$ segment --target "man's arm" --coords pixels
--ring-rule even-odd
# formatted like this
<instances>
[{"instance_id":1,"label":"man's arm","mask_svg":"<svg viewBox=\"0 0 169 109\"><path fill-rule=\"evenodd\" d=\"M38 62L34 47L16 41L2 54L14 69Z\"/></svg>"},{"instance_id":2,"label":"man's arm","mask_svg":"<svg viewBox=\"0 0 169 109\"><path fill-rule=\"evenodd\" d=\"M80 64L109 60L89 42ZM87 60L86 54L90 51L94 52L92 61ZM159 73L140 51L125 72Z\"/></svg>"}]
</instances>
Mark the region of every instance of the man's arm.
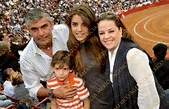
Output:
<instances>
[{"instance_id":1,"label":"man's arm","mask_svg":"<svg viewBox=\"0 0 169 109\"><path fill-rule=\"evenodd\" d=\"M48 89L43 87L43 86L40 82L40 77L37 75L36 74L32 68L33 68L29 62L25 61L23 62L22 60L21 66L21 70L23 75L23 79L26 86L27 89L28 87L29 92L31 97L38 97L36 96L43 97L48 97L48 94L50 90ZM73 88L67 89L67 86L69 85L64 85L58 88L53 91L54 96L58 98L71 99L76 95L76 87L71 87Z\"/></svg>"},{"instance_id":2,"label":"man's arm","mask_svg":"<svg viewBox=\"0 0 169 109\"><path fill-rule=\"evenodd\" d=\"M56 98L68 99L72 99L77 93L77 87L66 88L70 85L68 84L64 84L66 85L63 85L58 88L53 90L53 93Z\"/></svg>"},{"instance_id":3,"label":"man's arm","mask_svg":"<svg viewBox=\"0 0 169 109\"><path fill-rule=\"evenodd\" d=\"M50 90L51 89L49 89L42 87L38 90L37 95L39 97L48 97L49 95L48 94Z\"/></svg>"},{"instance_id":4,"label":"man's arm","mask_svg":"<svg viewBox=\"0 0 169 109\"><path fill-rule=\"evenodd\" d=\"M33 69L34 67L29 61L25 60L22 59L20 62L21 72L23 76L23 80L25 85L28 90L31 97L37 97L37 93L40 88L44 86L40 83L40 78L36 73L34 69Z\"/></svg>"},{"instance_id":5,"label":"man's arm","mask_svg":"<svg viewBox=\"0 0 169 109\"><path fill-rule=\"evenodd\" d=\"M76 87L68 88L66 88L70 85L65 85L61 86L56 89L54 89L52 93L53 93L53 94L56 98L71 99L76 95ZM37 96L44 97L48 97L49 95L50 89L42 87L38 90L37 95Z\"/></svg>"}]
</instances>

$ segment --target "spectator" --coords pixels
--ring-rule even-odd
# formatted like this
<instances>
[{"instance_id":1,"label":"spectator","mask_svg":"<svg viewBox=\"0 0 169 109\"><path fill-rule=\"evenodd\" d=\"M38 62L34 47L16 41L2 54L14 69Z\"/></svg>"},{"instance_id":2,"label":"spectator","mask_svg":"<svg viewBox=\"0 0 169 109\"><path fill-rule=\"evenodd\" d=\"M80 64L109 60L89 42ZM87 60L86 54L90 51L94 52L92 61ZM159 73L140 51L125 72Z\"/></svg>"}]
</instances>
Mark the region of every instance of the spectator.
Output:
<instances>
[{"instance_id":1,"label":"spectator","mask_svg":"<svg viewBox=\"0 0 169 109\"><path fill-rule=\"evenodd\" d=\"M71 85L67 88L74 86L78 87L77 88L77 95L74 96L73 99L69 100L65 100L56 98L52 98L51 101L51 109L56 109L56 107L57 106L58 106L57 108L62 109L81 109L81 108L86 109L90 109L90 102L88 98L89 94L88 89L84 87L84 83L82 79L78 77L73 74L75 70L74 71L75 67L74 57L67 51L60 50L55 53L52 59L51 65L55 76L54 78L48 80L47 84L48 88L50 88L52 92L53 90L53 89L57 88L64 84L68 83Z\"/></svg>"},{"instance_id":2,"label":"spectator","mask_svg":"<svg viewBox=\"0 0 169 109\"><path fill-rule=\"evenodd\" d=\"M146 53L136 44L132 42L129 32L128 32L118 16L115 14L111 12L107 12L102 14L101 14L97 20L98 26L98 32L101 43L107 48L108 52L109 60L109 64L107 64L107 69L109 69L109 75L113 88L113 100L114 107L112 108L116 108L127 109L125 108L134 109L149 109L147 108L156 109L167 109L167 103L165 93L164 91L154 78L153 73L149 64L149 59Z\"/></svg>"},{"instance_id":3,"label":"spectator","mask_svg":"<svg viewBox=\"0 0 169 109\"><path fill-rule=\"evenodd\" d=\"M3 85L4 89L4 94L9 97L14 97L15 96L14 89L15 87L12 85L11 80L11 76L13 75L14 71L12 68L7 68L3 73L3 74L5 81Z\"/></svg>"},{"instance_id":4,"label":"spectator","mask_svg":"<svg viewBox=\"0 0 169 109\"><path fill-rule=\"evenodd\" d=\"M20 58L21 71L23 75L23 80L25 84L25 86L28 90L31 97L48 97L50 91L47 87L46 89L46 84L43 85L42 82L44 83L50 78L54 77L54 73L52 71L50 64L54 53L58 51L59 50L67 50L67 46L66 44L68 37L68 32L69 34L68 28L64 25L55 25L54 27L54 22L52 17L51 17L47 11L37 8L35 8L30 10L27 14L25 18L25 22L29 32L32 37L25 49L24 49L22 54ZM73 87L69 89L66 89L67 84L53 90L53 93L55 97L67 99L65 98L72 98L76 93L76 89L77 88Z\"/></svg>"},{"instance_id":5,"label":"spectator","mask_svg":"<svg viewBox=\"0 0 169 109\"><path fill-rule=\"evenodd\" d=\"M163 88L165 90L169 89L169 60L165 59L165 57L167 53L167 46L165 44L160 43L156 44L153 48L154 54L156 57L156 59L154 59L154 63L155 67L156 70L155 70L154 74L156 77L158 81Z\"/></svg>"},{"instance_id":6,"label":"spectator","mask_svg":"<svg viewBox=\"0 0 169 109\"><path fill-rule=\"evenodd\" d=\"M0 41L5 41L10 42L10 39L6 33L1 33L0 36Z\"/></svg>"},{"instance_id":7,"label":"spectator","mask_svg":"<svg viewBox=\"0 0 169 109\"><path fill-rule=\"evenodd\" d=\"M35 99L29 96L29 92L28 91L25 87L24 82L23 84L22 74L19 72L14 72L11 77L12 85L15 86L14 92L15 94L14 99L19 100L20 104L20 106L24 109L25 109L34 105L38 103L38 99L36 97Z\"/></svg>"},{"instance_id":8,"label":"spectator","mask_svg":"<svg viewBox=\"0 0 169 109\"><path fill-rule=\"evenodd\" d=\"M84 79L86 87L88 88L90 94L89 98L91 102L91 104L90 109L112 109L111 106L112 106L110 101L110 104L108 101L112 98L111 93L112 95L112 90L109 78L106 78L105 76L106 52L107 52L103 47L99 40L98 36L96 34L96 30L97 26L95 21L96 17L93 10L89 6L85 5L78 5L74 7L72 11L69 15L66 21L66 23L68 26L70 30L69 38L68 43L69 50L73 55L75 58L75 62L77 71L79 76Z\"/></svg>"},{"instance_id":9,"label":"spectator","mask_svg":"<svg viewBox=\"0 0 169 109\"><path fill-rule=\"evenodd\" d=\"M16 71L17 69L19 71L20 70L20 66L18 62L18 59L12 54L14 53L11 53L10 43L5 41L0 41L0 61L1 59L0 64L0 68L1 72L5 72L3 71L8 68L12 68Z\"/></svg>"},{"instance_id":10,"label":"spectator","mask_svg":"<svg viewBox=\"0 0 169 109\"><path fill-rule=\"evenodd\" d=\"M14 42L16 41L12 41L14 37L15 36L11 35L7 36L9 35L5 33L4 34L0 34L0 41L6 41L10 43L11 52L15 58L17 58L19 62L19 56L20 58L19 51L22 51L25 47L27 44L27 43L18 44Z\"/></svg>"}]
</instances>

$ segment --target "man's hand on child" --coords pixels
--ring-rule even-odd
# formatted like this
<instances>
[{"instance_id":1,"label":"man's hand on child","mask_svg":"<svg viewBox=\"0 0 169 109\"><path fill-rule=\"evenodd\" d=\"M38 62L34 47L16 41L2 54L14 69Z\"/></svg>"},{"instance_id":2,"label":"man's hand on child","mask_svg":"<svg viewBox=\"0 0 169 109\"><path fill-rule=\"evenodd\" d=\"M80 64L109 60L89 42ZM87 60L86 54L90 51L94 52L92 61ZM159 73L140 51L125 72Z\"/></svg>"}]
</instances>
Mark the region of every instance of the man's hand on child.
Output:
<instances>
[{"instance_id":1,"label":"man's hand on child","mask_svg":"<svg viewBox=\"0 0 169 109\"><path fill-rule=\"evenodd\" d=\"M71 85L67 84L64 84L66 85L63 85L53 91L55 97L57 98L68 99L72 99L77 93L77 88L73 86L69 87Z\"/></svg>"}]
</instances>

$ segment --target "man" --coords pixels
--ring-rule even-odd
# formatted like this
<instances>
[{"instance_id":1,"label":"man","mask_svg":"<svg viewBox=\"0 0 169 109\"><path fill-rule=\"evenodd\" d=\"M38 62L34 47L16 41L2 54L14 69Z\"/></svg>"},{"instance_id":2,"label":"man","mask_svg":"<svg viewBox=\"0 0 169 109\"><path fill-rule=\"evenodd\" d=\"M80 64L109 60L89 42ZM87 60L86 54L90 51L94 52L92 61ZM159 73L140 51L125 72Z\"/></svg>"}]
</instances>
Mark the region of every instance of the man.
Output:
<instances>
[{"instance_id":1,"label":"man","mask_svg":"<svg viewBox=\"0 0 169 109\"><path fill-rule=\"evenodd\" d=\"M67 45L66 43L68 39L69 32L68 28L64 25L60 25L54 26L54 18L50 17L49 13L41 9L36 8L31 10L30 10L27 14L25 18L25 23L29 32L29 33L32 37L32 38L26 47L21 55L20 60L21 71L23 75L23 79L26 87L29 91L30 96L34 97L38 96L39 97L45 97L50 96L51 98L54 94L55 97L64 98L68 99L73 97L76 93L76 88L74 87L70 89L66 89L67 85L62 86L54 90L50 90L46 88L42 85L41 81L45 82L50 78L54 76L52 72L50 64L54 53L59 50L69 50L67 49Z\"/></svg>"},{"instance_id":2,"label":"man","mask_svg":"<svg viewBox=\"0 0 169 109\"><path fill-rule=\"evenodd\" d=\"M160 43L156 44L153 48L154 54L156 58L154 61L155 68L156 68L154 73L158 81L163 88L165 90L169 89L169 60L165 59L165 57L167 53L167 45L166 45L162 43Z\"/></svg>"}]
</instances>

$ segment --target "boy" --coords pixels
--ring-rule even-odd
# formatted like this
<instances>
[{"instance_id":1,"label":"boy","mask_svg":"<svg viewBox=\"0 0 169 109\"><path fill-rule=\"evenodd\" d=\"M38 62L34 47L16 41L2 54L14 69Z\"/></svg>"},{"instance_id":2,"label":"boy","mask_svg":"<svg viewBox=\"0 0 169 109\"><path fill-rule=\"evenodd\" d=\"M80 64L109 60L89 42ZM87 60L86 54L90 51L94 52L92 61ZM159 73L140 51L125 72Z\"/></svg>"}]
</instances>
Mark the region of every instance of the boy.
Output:
<instances>
[{"instance_id":1,"label":"boy","mask_svg":"<svg viewBox=\"0 0 169 109\"><path fill-rule=\"evenodd\" d=\"M84 87L84 83L83 83L82 79L81 79L73 74L73 73L75 70L75 66L74 57L67 51L60 50L55 53L52 59L51 65L54 73L55 73L55 77L48 80L47 83L47 87L51 89L55 89L59 87L64 84L70 84L68 88L73 87L71 86L76 86L77 88L77 95L74 96L74 98L69 100L65 99L51 98L51 109L57 108L58 107L60 109L90 109L90 103L88 98L89 94L89 91Z\"/></svg>"}]
</instances>

